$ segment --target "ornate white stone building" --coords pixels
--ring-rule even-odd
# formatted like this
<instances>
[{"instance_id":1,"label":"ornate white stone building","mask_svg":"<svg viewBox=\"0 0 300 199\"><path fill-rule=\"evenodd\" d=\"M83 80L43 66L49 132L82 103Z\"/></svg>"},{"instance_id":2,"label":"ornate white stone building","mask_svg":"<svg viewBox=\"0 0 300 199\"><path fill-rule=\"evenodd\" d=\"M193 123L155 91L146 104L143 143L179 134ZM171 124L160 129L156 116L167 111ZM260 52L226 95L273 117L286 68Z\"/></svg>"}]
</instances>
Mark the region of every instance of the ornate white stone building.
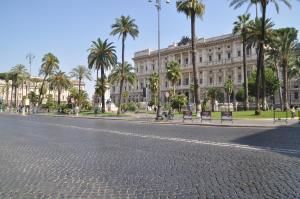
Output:
<instances>
[{"instance_id":1,"label":"ornate white stone building","mask_svg":"<svg viewBox=\"0 0 300 199\"><path fill-rule=\"evenodd\" d=\"M24 82L24 84L19 86L17 90L17 95L16 104L19 105L22 101L23 96L27 96L27 94L33 91L34 92L38 95L39 91L38 91L40 87L42 82L42 78L38 77L32 77L32 79L35 79L35 82ZM14 97L13 95L12 97L11 80L10 82L10 86L8 92L8 100L7 98L7 94L5 88L4 90L5 85L5 81L1 80L0 81L0 96L6 104L8 101L8 105L10 104L11 100L11 95L14 102ZM67 102L67 99L69 95L70 94L68 90L63 90L61 94L61 101L62 103ZM57 101L58 95L57 91L52 91L48 90L46 94L52 94L53 97L55 101ZM71 80L73 87L74 87L78 88L79 84L79 81L75 80ZM85 83L81 81L81 90L85 90ZM13 94L14 96L14 91L13 90Z\"/></svg>"},{"instance_id":2,"label":"ornate white stone building","mask_svg":"<svg viewBox=\"0 0 300 199\"><path fill-rule=\"evenodd\" d=\"M203 99L203 94L209 87L217 87L224 93L223 85L229 79L233 80L234 84L234 91L237 92L242 86L244 81L243 74L243 60L242 43L239 36L231 34L221 36L206 39L202 38L197 40L196 45L196 56L197 78L199 82L200 90L200 98ZM192 60L191 45L178 46L174 44L161 50L161 67L160 71L161 91L161 98L162 102L166 101L166 94L172 87L171 82L168 81L166 77L166 67L169 61L177 61L182 66L182 73L180 81L177 82L176 88L176 92L180 94L184 94L188 97L190 102L194 102L193 92L190 88L193 81L193 75ZM149 78L152 73L158 72L157 65L158 65L157 50L146 49L146 50L136 52L133 59L138 79L135 85L125 85L124 90L129 92L128 101L147 102L151 100L151 94L148 88L149 84ZM250 48L246 50L247 66L247 75L249 76L254 69L256 69L256 61L257 57L256 48ZM117 102L119 94L119 85L117 84L112 86L111 93L112 102ZM298 93L300 92L298 87L295 87L292 91L292 102L295 104L299 104L299 100ZM142 94L146 92L146 97Z\"/></svg>"}]
</instances>

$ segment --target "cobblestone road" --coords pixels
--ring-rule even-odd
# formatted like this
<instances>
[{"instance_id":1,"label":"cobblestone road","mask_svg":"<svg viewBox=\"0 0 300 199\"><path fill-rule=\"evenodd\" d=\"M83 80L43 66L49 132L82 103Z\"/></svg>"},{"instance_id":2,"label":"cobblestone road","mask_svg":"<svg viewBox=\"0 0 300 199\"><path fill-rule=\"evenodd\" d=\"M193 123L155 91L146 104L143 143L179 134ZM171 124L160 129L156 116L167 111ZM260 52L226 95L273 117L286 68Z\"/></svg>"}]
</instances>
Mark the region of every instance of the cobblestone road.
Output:
<instances>
[{"instance_id":1,"label":"cobblestone road","mask_svg":"<svg viewBox=\"0 0 300 199\"><path fill-rule=\"evenodd\" d=\"M170 198L199 198L203 199L242 198L300 198L300 128L265 129L197 127L187 126L144 124L132 122L41 117L28 117L0 115L0 198Z\"/></svg>"}]
</instances>

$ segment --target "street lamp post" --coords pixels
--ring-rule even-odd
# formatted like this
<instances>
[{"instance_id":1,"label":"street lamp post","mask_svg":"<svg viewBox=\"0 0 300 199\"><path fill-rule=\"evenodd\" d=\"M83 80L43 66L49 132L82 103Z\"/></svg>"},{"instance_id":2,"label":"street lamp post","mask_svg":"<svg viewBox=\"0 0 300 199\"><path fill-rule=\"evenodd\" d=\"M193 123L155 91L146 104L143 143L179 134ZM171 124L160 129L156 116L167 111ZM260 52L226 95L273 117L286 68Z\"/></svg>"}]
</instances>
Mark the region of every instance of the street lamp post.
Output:
<instances>
[{"instance_id":1,"label":"street lamp post","mask_svg":"<svg viewBox=\"0 0 300 199\"><path fill-rule=\"evenodd\" d=\"M160 58L161 57L160 54L160 18L161 4L161 0L156 0L156 2L155 7L157 8L158 18L158 69L157 67L159 80L158 88L158 92L157 99L158 97L157 104L157 109L156 116L156 120L158 120L162 117L161 114L161 105L160 100L161 96L160 83L161 85L160 76L160 69L161 65ZM170 0L166 0L166 3L170 3ZM148 2L152 2L152 0L148 0Z\"/></svg>"}]
</instances>

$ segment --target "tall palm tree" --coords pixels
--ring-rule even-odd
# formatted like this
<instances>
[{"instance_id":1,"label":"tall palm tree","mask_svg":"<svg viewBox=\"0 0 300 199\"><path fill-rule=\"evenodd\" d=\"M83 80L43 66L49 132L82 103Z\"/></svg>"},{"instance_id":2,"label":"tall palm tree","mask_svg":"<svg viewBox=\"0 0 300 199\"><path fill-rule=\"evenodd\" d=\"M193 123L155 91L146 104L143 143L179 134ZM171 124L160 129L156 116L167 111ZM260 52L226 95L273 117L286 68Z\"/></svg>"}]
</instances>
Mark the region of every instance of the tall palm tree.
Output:
<instances>
[{"instance_id":1,"label":"tall palm tree","mask_svg":"<svg viewBox=\"0 0 300 199\"><path fill-rule=\"evenodd\" d=\"M118 105L118 109L117 114L120 114L121 110L122 90L123 90L124 78L125 58L125 41L128 35L129 35L134 39L138 36L139 32L138 27L135 23L135 19L131 19L130 15L126 17L122 15L121 17L116 19L114 24L111 26L112 30L111 35L119 35L119 38L122 37L122 69L120 75L120 91Z\"/></svg>"},{"instance_id":2,"label":"tall palm tree","mask_svg":"<svg viewBox=\"0 0 300 199\"><path fill-rule=\"evenodd\" d=\"M192 61L193 69L194 89L194 93L196 105L196 113L198 116L199 110L200 102L198 90L199 86L197 78L196 57L196 42L195 23L196 17L200 17L201 19L204 14L205 9L205 5L203 4L202 0L180 0L176 2L177 11L179 12L183 12L185 15L191 19L191 30L192 50Z\"/></svg>"},{"instance_id":3,"label":"tall palm tree","mask_svg":"<svg viewBox=\"0 0 300 199\"><path fill-rule=\"evenodd\" d=\"M54 75L49 78L49 88L53 90L57 90L58 94L58 100L57 102L59 106L61 103L61 94L63 90L67 90L67 89L71 88L72 84L69 78L65 73L66 72L59 71L54 74Z\"/></svg>"},{"instance_id":4,"label":"tall palm tree","mask_svg":"<svg viewBox=\"0 0 300 199\"><path fill-rule=\"evenodd\" d=\"M247 42L249 46L255 47L259 46L259 45L261 38L261 29L262 19L258 18L254 19L256 20L251 20L248 27L249 33L248 32L249 37ZM260 112L260 104L261 94L261 90L264 91L263 86L264 79L265 79L263 74L262 76L262 73L259 62L259 56L257 56L257 63L256 84L256 88L258 92L257 91L256 98L256 113L259 114ZM265 31L265 45L269 45L272 41L273 36L274 32L272 28L275 25L270 21L272 20L268 18L267 20L266 18ZM266 98L263 97L265 95L262 95L262 99L262 104L265 109L266 106ZM258 48L257 54L259 55L259 50Z\"/></svg>"},{"instance_id":5,"label":"tall palm tree","mask_svg":"<svg viewBox=\"0 0 300 199\"><path fill-rule=\"evenodd\" d=\"M288 94L289 92L290 105L292 104L292 100L291 85L292 87L291 83L292 79L297 78L299 78L300 74L300 59L294 59L290 65L289 64L288 71L288 90L289 88Z\"/></svg>"},{"instance_id":6,"label":"tall palm tree","mask_svg":"<svg viewBox=\"0 0 300 199\"><path fill-rule=\"evenodd\" d=\"M171 61L170 64L169 62L166 68L167 70L166 76L168 80L172 82L173 90L173 94L175 94L175 88L176 82L180 79L181 75L181 68L179 63L175 61Z\"/></svg>"},{"instance_id":7,"label":"tall palm tree","mask_svg":"<svg viewBox=\"0 0 300 199\"><path fill-rule=\"evenodd\" d=\"M78 65L77 67L73 68L71 72L70 73L70 77L74 77L79 81L78 90L79 94L81 90L81 84L82 80L86 79L85 78L91 81L92 79L92 74L90 70L91 69L89 69L83 65Z\"/></svg>"},{"instance_id":8,"label":"tall palm tree","mask_svg":"<svg viewBox=\"0 0 300 199\"><path fill-rule=\"evenodd\" d=\"M14 88L14 102L16 106L18 103L17 92L19 91L17 91L20 85L23 85L23 77L26 75L27 71L26 67L25 66L21 64L18 64L12 68L10 72L15 75L13 76L15 77L12 85ZM23 89L22 87L22 91L23 93ZM23 95L22 96L23 98Z\"/></svg>"},{"instance_id":9,"label":"tall palm tree","mask_svg":"<svg viewBox=\"0 0 300 199\"><path fill-rule=\"evenodd\" d=\"M248 79L247 74L246 55L246 44L249 30L248 30L250 19L250 14L248 14L244 15L238 16L238 20L234 22L234 26L233 31L234 34L241 34L242 41L243 55L243 66L244 84L244 109L247 110L249 109L248 92Z\"/></svg>"},{"instance_id":10,"label":"tall palm tree","mask_svg":"<svg viewBox=\"0 0 300 199\"><path fill-rule=\"evenodd\" d=\"M285 109L289 109L288 100L288 70L289 66L291 63L290 62L295 54L296 50L297 42L297 30L293 28L284 28L276 30L276 35L277 35L276 39L277 47L279 53L280 63L282 64L283 72L283 95L284 107Z\"/></svg>"},{"instance_id":11,"label":"tall palm tree","mask_svg":"<svg viewBox=\"0 0 300 199\"><path fill-rule=\"evenodd\" d=\"M100 68L101 70L101 84L104 85L106 80L105 74L105 70L109 69L109 68L117 63L117 59L115 47L114 45L113 47L113 43L109 43L107 39L103 41L102 41L99 37L97 41L92 41L92 44L90 49L89 50L90 52L88 56L88 66L91 70L91 68L95 68L97 72L97 78L96 83L98 83L98 72ZM102 111L104 114L105 110L105 88L103 85L101 88L101 95Z\"/></svg>"},{"instance_id":12,"label":"tall palm tree","mask_svg":"<svg viewBox=\"0 0 300 199\"><path fill-rule=\"evenodd\" d=\"M156 104L157 106L157 98L159 86L159 75L156 73L152 73L150 76L149 80L150 86L149 84L152 96L152 100L155 106Z\"/></svg>"},{"instance_id":13,"label":"tall palm tree","mask_svg":"<svg viewBox=\"0 0 300 199\"><path fill-rule=\"evenodd\" d=\"M132 65L127 62L125 62L124 66L124 70L123 77L125 85L127 82L131 85L133 85L137 79L137 77L134 70L134 66L133 68ZM121 79L121 74L123 69L122 67L122 63L117 63L119 64L114 65L112 70L108 78L110 83L112 84L117 83L119 83Z\"/></svg>"},{"instance_id":14,"label":"tall palm tree","mask_svg":"<svg viewBox=\"0 0 300 199\"><path fill-rule=\"evenodd\" d=\"M285 3L290 9L291 7L289 0L260 0L257 2L255 1L254 3L258 3L260 5L262 12L261 34L259 45L259 49L258 66L257 68L259 69L257 73L261 75L262 91L262 95L263 103L267 102L266 101L266 91L265 76L264 57L265 36L266 22L266 15L267 7L271 2L275 5L277 13L279 12L279 1ZM248 2L253 3L253 1L254 0L232 0L230 4L230 6L234 6L235 9L238 8L243 5L243 4ZM260 106L259 106L257 107L256 108L256 114L260 114ZM259 98L259 88L257 94ZM257 85L257 89L261 86Z\"/></svg>"},{"instance_id":15,"label":"tall palm tree","mask_svg":"<svg viewBox=\"0 0 300 199\"><path fill-rule=\"evenodd\" d=\"M51 53L46 53L42 59L42 64L39 73L39 75L43 75L44 77L39 91L38 104L41 105L42 101L42 95L46 94L44 92L43 94L45 83L45 82L49 76L52 76L55 72L55 71L59 69L59 62L58 58Z\"/></svg>"}]
</instances>

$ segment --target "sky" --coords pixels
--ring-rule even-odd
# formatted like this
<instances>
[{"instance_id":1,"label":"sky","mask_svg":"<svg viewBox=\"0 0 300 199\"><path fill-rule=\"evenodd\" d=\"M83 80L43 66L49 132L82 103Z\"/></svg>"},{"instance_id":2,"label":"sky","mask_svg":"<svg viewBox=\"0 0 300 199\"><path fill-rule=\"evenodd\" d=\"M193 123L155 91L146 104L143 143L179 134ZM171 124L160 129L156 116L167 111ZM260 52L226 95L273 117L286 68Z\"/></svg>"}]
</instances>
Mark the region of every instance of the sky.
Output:
<instances>
[{"instance_id":1,"label":"sky","mask_svg":"<svg viewBox=\"0 0 300 199\"><path fill-rule=\"evenodd\" d=\"M29 64L25 56L30 52L35 55L32 65L32 75L37 75L40 68L43 55L50 52L57 56L60 62L60 69L65 72L69 73L72 69L78 65L87 65L88 50L91 45L91 41L95 41L97 38L106 39L115 44L119 61L121 60L121 40L116 36L110 36L111 26L115 21L115 19L123 15L129 15L136 20L140 32L138 37L134 40L129 37L126 41L125 57L128 62L132 63L134 52L148 48L157 49L157 11L155 7L155 2L148 2L148 0L25 0L0 0L0 72L5 72L17 64L22 64L28 67L29 72ZM202 20L197 18L196 25L196 33L198 37L203 37L207 38L227 34L232 32L233 24L237 16L245 13L247 5L235 10L229 6L230 0L203 0L206 10ZM162 0L161 19L161 48L166 47L174 42L178 42L182 36L190 36L190 22L185 15L176 11L176 0L171 0L171 3L167 4ZM294 27L300 31L300 2L296 0L290 0L293 7L290 11L284 4L280 3L281 8L278 15L275 8L272 4L267 11L267 17L271 17L275 24L275 28L286 27ZM93 90L94 82L87 82L87 90L91 96ZM255 9L253 6L249 12L255 17Z\"/></svg>"}]
</instances>

